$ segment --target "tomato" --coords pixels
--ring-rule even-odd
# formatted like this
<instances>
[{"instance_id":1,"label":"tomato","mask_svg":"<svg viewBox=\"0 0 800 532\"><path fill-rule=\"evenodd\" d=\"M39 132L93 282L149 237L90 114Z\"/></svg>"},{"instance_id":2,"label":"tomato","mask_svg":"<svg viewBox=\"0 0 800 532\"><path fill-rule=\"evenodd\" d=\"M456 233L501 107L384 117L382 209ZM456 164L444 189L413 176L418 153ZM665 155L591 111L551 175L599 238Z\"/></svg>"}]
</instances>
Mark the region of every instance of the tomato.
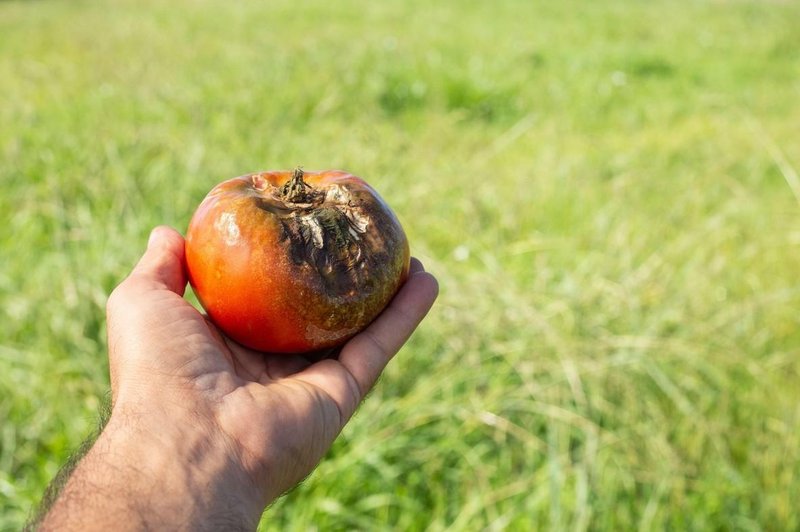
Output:
<instances>
[{"instance_id":1,"label":"tomato","mask_svg":"<svg viewBox=\"0 0 800 532\"><path fill-rule=\"evenodd\" d=\"M407 238L396 216L376 192L362 179L341 171L304 172L299 168L292 171L273 171L250 174L225 181L211 190L193 215L186 235L186 256L189 280L198 299L212 321L228 336L240 344L261 351L276 353L295 353L315 351L339 345L368 325L388 304L408 275L410 258Z\"/></svg>"}]
</instances>

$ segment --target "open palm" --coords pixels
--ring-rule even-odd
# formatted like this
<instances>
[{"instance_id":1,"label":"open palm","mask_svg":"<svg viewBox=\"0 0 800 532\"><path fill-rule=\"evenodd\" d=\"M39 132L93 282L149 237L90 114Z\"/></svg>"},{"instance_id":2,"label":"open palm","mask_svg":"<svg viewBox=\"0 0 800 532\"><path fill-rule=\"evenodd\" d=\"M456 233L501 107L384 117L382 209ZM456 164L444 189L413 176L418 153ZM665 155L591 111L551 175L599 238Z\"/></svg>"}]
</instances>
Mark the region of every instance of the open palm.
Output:
<instances>
[{"instance_id":1,"label":"open palm","mask_svg":"<svg viewBox=\"0 0 800 532\"><path fill-rule=\"evenodd\" d=\"M160 412L154 419L187 419L221 433L247 474L270 501L305 477L320 460L394 354L399 350L432 305L438 291L435 279L414 259L410 277L387 309L367 329L349 341L335 356L267 354L247 349L224 337L211 323L182 297L186 284L182 236L169 228L156 228L146 252L130 276L113 293L107 306L113 406L136 412L139 418Z\"/></svg>"}]
</instances>

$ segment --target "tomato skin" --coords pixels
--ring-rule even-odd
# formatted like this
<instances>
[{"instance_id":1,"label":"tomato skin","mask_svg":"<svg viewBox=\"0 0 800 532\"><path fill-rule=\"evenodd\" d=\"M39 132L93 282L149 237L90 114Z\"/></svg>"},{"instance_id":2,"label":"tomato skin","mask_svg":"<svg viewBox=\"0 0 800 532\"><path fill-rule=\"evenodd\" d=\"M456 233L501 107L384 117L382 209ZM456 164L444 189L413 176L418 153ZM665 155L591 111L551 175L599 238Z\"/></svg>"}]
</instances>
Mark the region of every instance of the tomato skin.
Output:
<instances>
[{"instance_id":1,"label":"tomato skin","mask_svg":"<svg viewBox=\"0 0 800 532\"><path fill-rule=\"evenodd\" d=\"M340 171L306 172L296 170L250 174L225 181L212 189L193 215L186 235L186 257L189 280L198 299L212 321L229 337L245 346L261 351L276 353L310 352L339 345L369 324L389 302L408 275L410 257L407 239L398 220L378 194L364 180Z\"/></svg>"}]
</instances>

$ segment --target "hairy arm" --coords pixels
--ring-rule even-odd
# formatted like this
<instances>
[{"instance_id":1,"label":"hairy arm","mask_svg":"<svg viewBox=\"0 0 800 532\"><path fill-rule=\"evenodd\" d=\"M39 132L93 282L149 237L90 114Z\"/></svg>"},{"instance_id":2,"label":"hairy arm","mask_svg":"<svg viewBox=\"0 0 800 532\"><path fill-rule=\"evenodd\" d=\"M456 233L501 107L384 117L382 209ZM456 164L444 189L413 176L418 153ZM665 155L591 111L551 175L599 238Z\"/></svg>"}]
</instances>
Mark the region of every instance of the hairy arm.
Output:
<instances>
[{"instance_id":1,"label":"hairy arm","mask_svg":"<svg viewBox=\"0 0 800 532\"><path fill-rule=\"evenodd\" d=\"M24 529L25 532L31 532L40 528L41 522L57 500L78 464L92 447L106 425L111 414L110 399L108 398L101 405L97 426L93 432L67 460L62 466L45 491L39 506L35 510Z\"/></svg>"},{"instance_id":2,"label":"hairy arm","mask_svg":"<svg viewBox=\"0 0 800 532\"><path fill-rule=\"evenodd\" d=\"M46 499L36 527L40 530L255 530L260 509L256 496L243 496L241 487L249 485L245 475L228 456L227 451L199 426L197 431L187 431L184 426L178 431L167 423L155 432L133 416L126 414L114 414L94 443L87 442L83 447L91 447L71 471L65 471L54 483L55 490Z\"/></svg>"}]
</instances>

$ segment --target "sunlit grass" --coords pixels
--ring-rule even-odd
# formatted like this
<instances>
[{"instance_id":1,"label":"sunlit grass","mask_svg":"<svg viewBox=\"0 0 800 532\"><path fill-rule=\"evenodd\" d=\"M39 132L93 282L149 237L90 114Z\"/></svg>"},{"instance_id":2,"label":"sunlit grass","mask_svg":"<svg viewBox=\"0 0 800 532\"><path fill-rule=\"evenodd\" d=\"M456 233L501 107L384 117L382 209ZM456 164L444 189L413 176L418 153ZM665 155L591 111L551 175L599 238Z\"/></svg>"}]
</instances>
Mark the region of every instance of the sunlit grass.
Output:
<instances>
[{"instance_id":1,"label":"sunlit grass","mask_svg":"<svg viewBox=\"0 0 800 532\"><path fill-rule=\"evenodd\" d=\"M800 364L799 205L793 193L800 164L800 6L789 2L421 2L375 3L310 1L233 4L221 2L45 2L0 2L0 251L0 529L18 529L61 463L91 430L106 388L104 298L138 258L151 226L164 223L184 229L195 206L211 186L226 177L269 168L342 168L369 179L396 210L411 238L413 250L440 279L442 293L434 312L396 360L318 471L265 514L264 529L466 530L485 529L795 529L800 526Z\"/></svg>"}]
</instances>

